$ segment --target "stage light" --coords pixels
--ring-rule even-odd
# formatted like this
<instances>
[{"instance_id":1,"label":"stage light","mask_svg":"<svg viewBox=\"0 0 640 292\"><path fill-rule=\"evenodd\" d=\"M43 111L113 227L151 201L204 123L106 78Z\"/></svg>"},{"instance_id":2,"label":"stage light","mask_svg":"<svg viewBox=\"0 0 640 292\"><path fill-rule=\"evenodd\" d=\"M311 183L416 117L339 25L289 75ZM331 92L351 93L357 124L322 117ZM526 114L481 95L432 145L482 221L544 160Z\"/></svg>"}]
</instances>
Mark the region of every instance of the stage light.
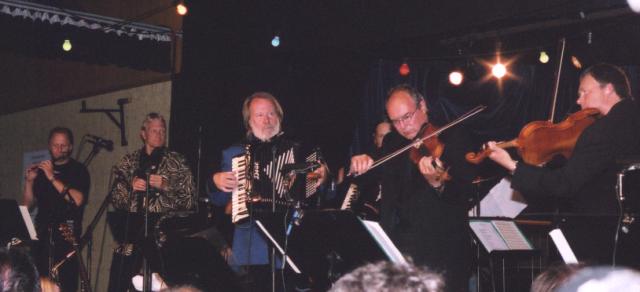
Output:
<instances>
[{"instance_id":1,"label":"stage light","mask_svg":"<svg viewBox=\"0 0 640 292\"><path fill-rule=\"evenodd\" d=\"M176 5L176 11L179 15L183 16L187 14L188 13L188 9L186 5L182 2L180 2L180 3Z\"/></svg>"},{"instance_id":2,"label":"stage light","mask_svg":"<svg viewBox=\"0 0 640 292\"><path fill-rule=\"evenodd\" d=\"M399 68L399 74L403 76L405 76L409 75L410 71L410 68L406 61L402 63L402 64Z\"/></svg>"},{"instance_id":3,"label":"stage light","mask_svg":"<svg viewBox=\"0 0 640 292\"><path fill-rule=\"evenodd\" d=\"M457 71L452 71L449 75L449 82L453 85L455 86L459 86L462 82L464 78L464 76L462 73L462 72L455 70Z\"/></svg>"},{"instance_id":4,"label":"stage light","mask_svg":"<svg viewBox=\"0 0 640 292\"><path fill-rule=\"evenodd\" d=\"M275 35L271 41L271 45L274 47L278 47L280 44L280 37L277 35Z\"/></svg>"},{"instance_id":5,"label":"stage light","mask_svg":"<svg viewBox=\"0 0 640 292\"><path fill-rule=\"evenodd\" d=\"M506 67L502 64L499 62L492 66L492 72L493 76L499 79L500 79L505 76L507 72Z\"/></svg>"},{"instance_id":6,"label":"stage light","mask_svg":"<svg viewBox=\"0 0 640 292\"><path fill-rule=\"evenodd\" d=\"M547 51L541 51L539 55L539 61L544 64L548 63L550 58L546 52Z\"/></svg>"},{"instance_id":7,"label":"stage light","mask_svg":"<svg viewBox=\"0 0 640 292\"><path fill-rule=\"evenodd\" d=\"M637 12L635 13L640 13L640 0L627 0L628 3L632 11Z\"/></svg>"},{"instance_id":8,"label":"stage light","mask_svg":"<svg viewBox=\"0 0 640 292\"><path fill-rule=\"evenodd\" d=\"M67 52L71 51L72 47L71 41L69 39L65 39L62 45L62 49L66 52Z\"/></svg>"},{"instance_id":9,"label":"stage light","mask_svg":"<svg viewBox=\"0 0 640 292\"><path fill-rule=\"evenodd\" d=\"M582 65L579 59L574 55L572 56L571 57L571 61L575 68L580 69L582 69Z\"/></svg>"}]
</instances>

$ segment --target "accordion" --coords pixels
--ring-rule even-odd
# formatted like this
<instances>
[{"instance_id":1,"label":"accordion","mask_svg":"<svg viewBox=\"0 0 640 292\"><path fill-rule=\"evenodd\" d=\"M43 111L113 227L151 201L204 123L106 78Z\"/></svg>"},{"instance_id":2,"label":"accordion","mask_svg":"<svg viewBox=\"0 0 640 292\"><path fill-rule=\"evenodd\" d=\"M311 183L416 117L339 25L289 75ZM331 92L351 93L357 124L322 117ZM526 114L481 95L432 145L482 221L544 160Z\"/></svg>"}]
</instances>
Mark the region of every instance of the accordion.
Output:
<instances>
[{"instance_id":1,"label":"accordion","mask_svg":"<svg viewBox=\"0 0 640 292\"><path fill-rule=\"evenodd\" d=\"M301 161L312 162L321 158L319 150L315 150L304 159L299 158L300 147L297 143L282 139L277 139L273 142L245 144L243 153L232 159L232 169L238 182L237 187L233 190L230 205L232 223L238 223L250 217L252 213L277 212L285 210L297 202L304 201L317 192L316 184L313 179L307 179L307 176L301 177L297 174L282 171L289 166Z\"/></svg>"}]
</instances>

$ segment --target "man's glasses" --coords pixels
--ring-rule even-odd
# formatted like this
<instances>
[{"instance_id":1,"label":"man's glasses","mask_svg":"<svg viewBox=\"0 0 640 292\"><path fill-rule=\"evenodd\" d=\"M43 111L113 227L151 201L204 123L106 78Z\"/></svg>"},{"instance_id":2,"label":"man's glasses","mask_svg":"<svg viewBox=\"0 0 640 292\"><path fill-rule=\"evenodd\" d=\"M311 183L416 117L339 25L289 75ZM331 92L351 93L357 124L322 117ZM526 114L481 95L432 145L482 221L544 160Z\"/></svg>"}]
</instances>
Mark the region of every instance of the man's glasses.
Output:
<instances>
[{"instance_id":1,"label":"man's glasses","mask_svg":"<svg viewBox=\"0 0 640 292\"><path fill-rule=\"evenodd\" d=\"M404 124L413 118L416 112L418 111L419 107L415 107L417 108L413 111L409 113L407 113L401 117L397 119L393 119L389 120L395 125L398 126L402 124Z\"/></svg>"}]
</instances>

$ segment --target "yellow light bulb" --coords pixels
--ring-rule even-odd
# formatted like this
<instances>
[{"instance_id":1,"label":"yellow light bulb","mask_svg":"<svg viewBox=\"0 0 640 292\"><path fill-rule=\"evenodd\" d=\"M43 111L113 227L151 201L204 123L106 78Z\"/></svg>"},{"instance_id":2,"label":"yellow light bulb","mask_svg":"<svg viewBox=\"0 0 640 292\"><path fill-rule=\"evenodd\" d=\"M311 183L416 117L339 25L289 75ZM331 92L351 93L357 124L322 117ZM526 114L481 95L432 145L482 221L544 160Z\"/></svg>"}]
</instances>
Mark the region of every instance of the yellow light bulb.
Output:
<instances>
[{"instance_id":1,"label":"yellow light bulb","mask_svg":"<svg viewBox=\"0 0 640 292\"><path fill-rule=\"evenodd\" d=\"M69 39L65 39L62 46L63 50L67 52L71 51L72 47L71 41Z\"/></svg>"}]
</instances>

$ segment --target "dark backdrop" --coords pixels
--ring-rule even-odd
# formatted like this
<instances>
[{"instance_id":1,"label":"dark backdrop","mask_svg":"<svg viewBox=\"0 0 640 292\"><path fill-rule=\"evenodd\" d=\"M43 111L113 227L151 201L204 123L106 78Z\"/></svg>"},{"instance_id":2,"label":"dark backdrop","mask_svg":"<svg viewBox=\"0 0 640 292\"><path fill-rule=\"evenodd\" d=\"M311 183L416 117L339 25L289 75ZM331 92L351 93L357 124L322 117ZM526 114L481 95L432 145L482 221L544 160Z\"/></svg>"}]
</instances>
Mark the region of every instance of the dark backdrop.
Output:
<instances>
[{"instance_id":1,"label":"dark backdrop","mask_svg":"<svg viewBox=\"0 0 640 292\"><path fill-rule=\"evenodd\" d=\"M203 183L218 168L221 150L242 138L245 132L242 124L241 107L243 99L255 91L268 91L277 96L284 108L284 129L306 144L320 146L333 170L346 163L351 154L363 152L369 147L374 126L384 117L384 98L389 88L400 83L412 84L425 94L433 119L442 125L479 104L489 105L488 110L465 123L476 133L478 141L511 139L530 121L548 119L551 106L555 71L557 66L556 43L545 41L547 51L553 61L541 65L537 60L538 49L514 50L503 56L503 60L514 60L509 67L510 75L499 82L486 76L490 70L484 63L493 62L494 56L488 54L471 56L459 55L438 58L425 51L423 58L408 59L412 73L405 77L399 75L397 70L403 60L387 58L370 50L347 49L318 41L314 36L320 30L299 19L299 23L288 23L291 28L283 37L280 48L271 48L270 41L277 23L282 23L280 15L272 14L283 9L266 9L221 1L195 1L190 4L190 13L184 20L184 61L182 73L174 78L170 147L187 155L194 170L198 169ZM624 45L629 33L625 28L618 31L604 27L590 43L585 42L582 31L569 37L554 121L559 121L578 108L576 104L579 69L572 66L568 56L579 55L585 67L598 61L608 61L622 65L629 74L635 95L637 91L638 71L633 58L625 59L621 52L631 50L635 44ZM448 72L455 68L465 70L465 81L459 88L448 84ZM399 40L398 51L405 50ZM200 183L202 194L206 184Z\"/></svg>"}]
</instances>

